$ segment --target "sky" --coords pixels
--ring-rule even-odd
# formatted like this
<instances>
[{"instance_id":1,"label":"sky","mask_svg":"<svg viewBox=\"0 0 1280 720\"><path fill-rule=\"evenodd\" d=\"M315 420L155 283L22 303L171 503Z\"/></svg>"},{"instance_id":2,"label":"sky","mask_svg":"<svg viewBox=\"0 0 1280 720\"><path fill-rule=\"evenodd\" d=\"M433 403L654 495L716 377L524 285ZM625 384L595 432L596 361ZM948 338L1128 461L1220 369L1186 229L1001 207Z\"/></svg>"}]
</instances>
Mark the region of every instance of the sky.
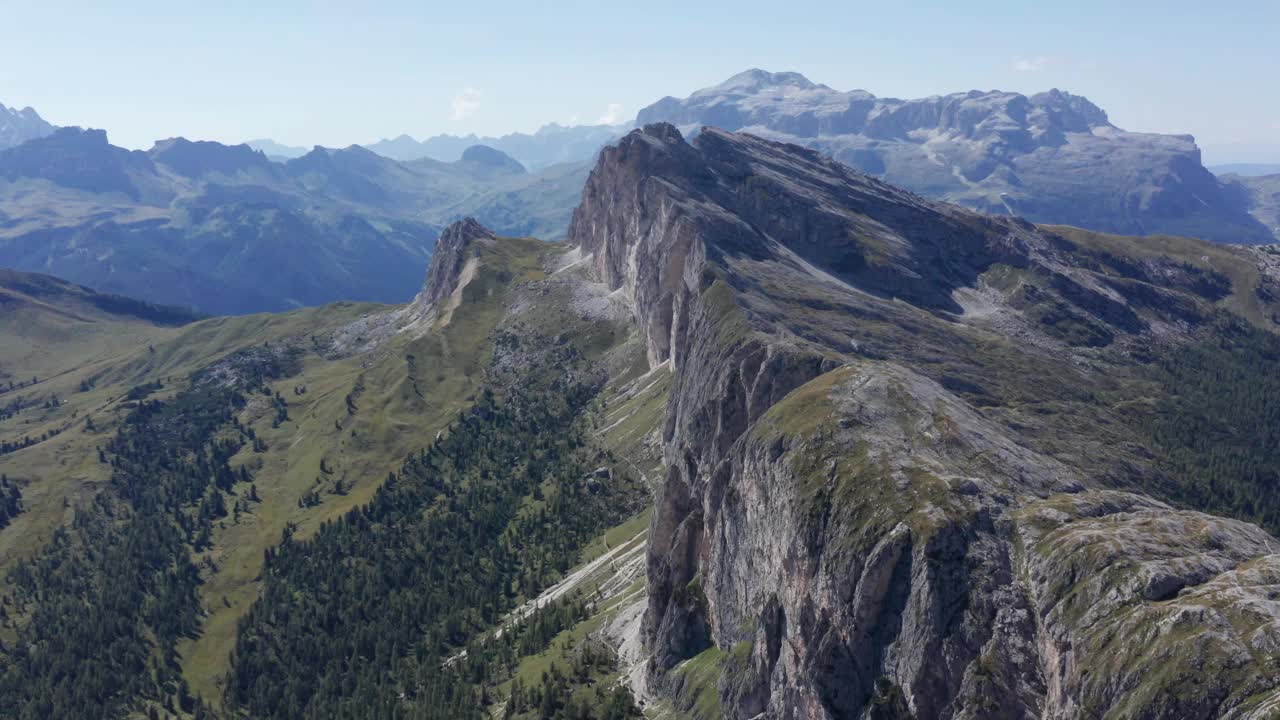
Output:
<instances>
[{"instance_id":1,"label":"sky","mask_svg":"<svg viewBox=\"0 0 1280 720\"><path fill-rule=\"evenodd\" d=\"M1280 162L1280 2L1273 0L1184 1L966 2L753 1L748 0L545 2L300 2L292 0L199 2L77 2L0 0L0 104L35 107L51 123L105 128L114 143L139 149L172 135L234 143L265 136L292 145L344 146L393 136L531 131L546 123L577 124L631 121L640 108L666 95L682 97L748 68L796 71L839 90L864 89L879 95L906 98L974 89L999 89L1031 93L1055 87L1086 96L1109 112L1112 122L1129 130L1194 134L1209 162Z\"/></svg>"}]
</instances>

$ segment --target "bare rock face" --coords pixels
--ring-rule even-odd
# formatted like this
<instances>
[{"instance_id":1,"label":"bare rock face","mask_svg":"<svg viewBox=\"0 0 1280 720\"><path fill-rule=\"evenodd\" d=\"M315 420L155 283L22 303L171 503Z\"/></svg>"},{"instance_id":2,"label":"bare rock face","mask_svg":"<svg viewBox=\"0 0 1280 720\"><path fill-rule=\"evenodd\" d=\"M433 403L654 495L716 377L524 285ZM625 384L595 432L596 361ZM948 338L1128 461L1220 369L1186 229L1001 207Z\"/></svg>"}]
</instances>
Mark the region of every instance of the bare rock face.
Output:
<instances>
[{"instance_id":1,"label":"bare rock face","mask_svg":"<svg viewBox=\"0 0 1280 720\"><path fill-rule=\"evenodd\" d=\"M1131 369L1131 356L1159 342L1180 343L1225 295L1216 275L1171 261L1114 267L1068 239L1014 219L995 219L920 198L799 148L706 128L691 145L671 125L638 130L602 153L568 234L603 281L624 293L648 341L651 363L672 362L673 377L663 441L667 471L650 531L644 635L652 687L665 687L679 706L692 692L711 693L716 703L685 707L698 717L881 718L1270 717L1280 705L1279 560L1276 541L1256 526L1173 508L1147 491L1161 486L1149 450L1123 431L1120 411L1082 392ZM714 687L695 690L710 666Z\"/></svg>"},{"instance_id":2,"label":"bare rock face","mask_svg":"<svg viewBox=\"0 0 1280 720\"><path fill-rule=\"evenodd\" d=\"M466 218L450 225L442 232L437 242L427 273L423 289L415 299L413 304L433 304L449 296L457 289L463 269L469 257L473 242L492 242L496 236L472 218Z\"/></svg>"},{"instance_id":3,"label":"bare rock face","mask_svg":"<svg viewBox=\"0 0 1280 720\"><path fill-rule=\"evenodd\" d=\"M481 261L479 256L483 246L493 246L497 237L473 218L469 217L451 224L441 233L432 256L422 289L409 304L391 311L360 320L339 332L340 340L336 343L344 353L363 347L371 347L387 337L399 333L420 334L440 322L448 322L453 311L461 303L461 291L476 275Z\"/></svg>"}]
</instances>

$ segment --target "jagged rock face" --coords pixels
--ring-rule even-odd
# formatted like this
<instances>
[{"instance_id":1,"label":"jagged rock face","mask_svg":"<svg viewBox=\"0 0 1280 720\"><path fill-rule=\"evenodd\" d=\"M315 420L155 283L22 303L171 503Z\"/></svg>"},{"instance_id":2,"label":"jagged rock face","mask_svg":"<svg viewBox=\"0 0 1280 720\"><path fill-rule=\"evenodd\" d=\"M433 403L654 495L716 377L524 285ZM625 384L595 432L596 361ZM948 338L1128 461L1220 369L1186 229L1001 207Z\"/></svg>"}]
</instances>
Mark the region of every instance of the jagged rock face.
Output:
<instances>
[{"instance_id":1,"label":"jagged rock face","mask_svg":"<svg viewBox=\"0 0 1280 720\"><path fill-rule=\"evenodd\" d=\"M690 145L668 124L635 132L602 153L570 230L569 240L589 255L599 278L628 297L654 364L670 360L674 374L663 438L667 472L650 531L645 639L655 685L683 693L685 659L720 656L719 705L727 718L913 717L923 718L1268 717L1280 704L1276 674L1280 605L1271 597L1280 572L1273 538L1247 524L1174 509L1132 490L1153 484L1149 452L1115 431L1120 417L1070 394L1124 371L1123 358L1161 338L1174 343L1224 295L1215 277L1172 262L1130 268L1118 279L1067 239L1012 219L995 219L921 199L800 149L709 128ZM1062 333L1061 317L1091 333Z\"/></svg>"},{"instance_id":2,"label":"jagged rock face","mask_svg":"<svg viewBox=\"0 0 1280 720\"><path fill-rule=\"evenodd\" d=\"M44 120L33 108L27 107L21 110L6 107L0 103L0 149L18 146L26 141L50 135L56 128Z\"/></svg>"},{"instance_id":3,"label":"jagged rock face","mask_svg":"<svg viewBox=\"0 0 1280 720\"><path fill-rule=\"evenodd\" d=\"M470 257L473 243L491 241L496 237L473 218L465 218L447 227L439 237L428 269L423 289L415 299L413 305L431 305L451 295L458 287L465 264Z\"/></svg>"},{"instance_id":4,"label":"jagged rock face","mask_svg":"<svg viewBox=\"0 0 1280 720\"><path fill-rule=\"evenodd\" d=\"M639 112L636 123L670 122L689 133L706 124L816 148L852 166L918 192L997 214L1014 214L1039 222L1069 224L1098 230L1132 234L1165 233L1202 237L1224 242L1270 242L1272 237L1201 163L1200 152L1191 136L1127 132L1110 124L1105 112L1085 98L1056 90L1029 96L1009 92L974 91L910 100L877 97L864 91L839 92L795 74L751 70L683 99L665 98Z\"/></svg>"},{"instance_id":5,"label":"jagged rock face","mask_svg":"<svg viewBox=\"0 0 1280 720\"><path fill-rule=\"evenodd\" d=\"M156 163L165 166L186 177L196 178L215 173L230 175L241 173L257 172L270 176L278 173L277 167L262 152L254 150L247 145L229 146L207 141L191 141L178 137L157 142L149 154Z\"/></svg>"}]
</instances>

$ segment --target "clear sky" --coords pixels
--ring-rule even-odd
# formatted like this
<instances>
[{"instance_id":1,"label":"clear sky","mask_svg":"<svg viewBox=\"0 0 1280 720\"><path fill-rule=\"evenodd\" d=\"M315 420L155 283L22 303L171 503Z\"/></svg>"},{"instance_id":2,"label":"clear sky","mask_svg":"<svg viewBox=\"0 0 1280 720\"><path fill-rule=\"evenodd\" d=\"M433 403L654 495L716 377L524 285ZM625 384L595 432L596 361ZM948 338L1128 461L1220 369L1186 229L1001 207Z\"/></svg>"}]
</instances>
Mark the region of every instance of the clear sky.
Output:
<instances>
[{"instance_id":1,"label":"clear sky","mask_svg":"<svg viewBox=\"0 0 1280 720\"><path fill-rule=\"evenodd\" d=\"M1031 92L1057 87L1087 96L1108 111L1114 123L1131 130L1192 133L1206 150L1206 162L1280 160L1280 0L1179 0L899 2L822 1L618 0L590 2L303 2L280 0L65 2L3 0L0 4L0 103L34 107L52 123L106 128L116 144L148 148L154 139L177 135L232 143L265 136L290 144L340 146L408 133L418 138L440 133L531 131L546 122L579 123L631 119L639 108L665 95L683 96L750 67L797 71L840 90L863 88L881 96L914 97L977 88Z\"/></svg>"}]
</instances>

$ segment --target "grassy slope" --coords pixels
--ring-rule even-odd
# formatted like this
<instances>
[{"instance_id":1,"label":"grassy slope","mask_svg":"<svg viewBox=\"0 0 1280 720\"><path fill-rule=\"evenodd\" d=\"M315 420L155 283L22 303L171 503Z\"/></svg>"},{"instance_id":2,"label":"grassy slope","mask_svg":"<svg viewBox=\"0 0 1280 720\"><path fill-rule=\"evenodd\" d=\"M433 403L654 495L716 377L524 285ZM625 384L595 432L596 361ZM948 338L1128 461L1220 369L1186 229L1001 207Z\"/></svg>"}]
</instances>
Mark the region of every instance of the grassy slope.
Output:
<instances>
[{"instance_id":1,"label":"grassy slope","mask_svg":"<svg viewBox=\"0 0 1280 720\"><path fill-rule=\"evenodd\" d=\"M299 375L278 381L271 387L289 403L289 419L274 428L275 411L268 397L252 400L240 417L267 445L261 453L247 446L234 461L253 465L261 501L237 519L229 516L214 532L214 546L198 558L205 566L202 598L208 614L202 634L180 647L188 682L208 701L217 702L238 619L257 595L257 579L265 549L278 542L287 524L294 523L300 538L367 499L408 454L422 448L470 402L493 348L489 334L502 316L506 286L542 277L541 256L549 246L534 240L508 240L486 250L483 264L447 325L416 339L397 336L370 354L333 359L308 351ZM39 374L41 383L6 397L29 396L43 401L55 394L65 402L55 409L31 408L0 424L0 438L11 439L57 427L69 428L49 440L0 458L0 471L23 482L25 511L0 533L0 573L39 548L108 480L108 468L97 461L97 446L107 441L126 412L123 395L135 386L159 380L165 387L151 397L166 398L182 387L190 373L238 349L267 342L322 338L337 328L386 306L344 303L286 313L210 319L181 328L167 328L132 319L85 312L79 303L43 304L29 302L0 311L0 368L18 378ZM303 508L298 500L312 490L319 494L320 504ZM93 389L79 391L85 380L93 380ZM92 417L93 430L85 428L85 417Z\"/></svg>"},{"instance_id":2,"label":"grassy slope","mask_svg":"<svg viewBox=\"0 0 1280 720\"><path fill-rule=\"evenodd\" d=\"M47 381L3 397L30 397L41 402L56 395L63 403L55 408L33 407L0 424L0 439L12 439L54 428L68 428L65 432L34 446L0 457L0 471L23 482L25 511L0 533L0 572L6 572L13 561L41 547L58 525L70 519L74 507L95 493L97 484L108 479L108 469L97 461L96 448L111 438L115 427L126 413L124 394L137 385L160 380L166 387L154 397L170 396L192 371L244 346L338 326L378 306L347 305L310 309L284 315L266 315L208 320L178 329L159 327L131 320L105 317L71 321L64 315L24 311L0 316L0 346L11 349L42 338L38 351L6 354L6 362L17 356L31 358L28 362L45 362ZM83 392L80 388L83 381L94 381L93 389ZM86 427L86 419L92 420L93 430Z\"/></svg>"},{"instance_id":3,"label":"grassy slope","mask_svg":"<svg viewBox=\"0 0 1280 720\"><path fill-rule=\"evenodd\" d=\"M565 670L587 643L613 646L613 640L605 636L604 629L646 595L643 571L636 577L627 576L626 560L643 555L653 509L651 505L637 515L600 535L581 550L580 564L566 576L573 585L570 595L583 598L599 598L590 617L560 632L545 650L520 659L513 676L518 677L525 687L537 687L553 665ZM666 400L672 374L667 364L649 371L641 345L633 337L617 346L614 376L605 391L596 424L598 440L624 462L638 471L654 491L662 480L661 448L657 436L666 415ZM622 667L596 676L587 684L577 688L574 694L580 700L591 699L596 686L610 687L621 681ZM496 697L503 698L509 694L510 679L496 688ZM613 560L592 569L589 565L611 551ZM495 705L495 713L505 709L501 701Z\"/></svg>"},{"instance_id":4,"label":"grassy slope","mask_svg":"<svg viewBox=\"0 0 1280 720\"><path fill-rule=\"evenodd\" d=\"M1100 251L1139 261L1161 257L1172 258L1199 268L1219 272L1231 279L1232 293L1220 302L1222 306L1263 327L1274 327L1267 322L1271 312L1256 293L1260 280L1260 273L1255 262L1248 258L1239 247L1206 242L1193 238L1164 235L1154 235L1141 237L1110 235L1068 226L1046 226L1047 230L1059 234L1088 251Z\"/></svg>"},{"instance_id":5,"label":"grassy slope","mask_svg":"<svg viewBox=\"0 0 1280 720\"><path fill-rule=\"evenodd\" d=\"M464 302L453 312L448 325L417 339L395 338L372 354L331 362L311 357L299 376L278 382L275 388L290 404L290 420L273 429L274 412L266 405L248 408L241 420L251 424L269 447L261 454L246 448L237 459L245 463L262 463L258 474L271 484L259 483L263 503L251 514L215 534L215 546L207 554L217 568L201 588L208 615L202 636L181 647L187 680L205 700L216 703L222 698L221 680L226 671L238 621L257 596L264 550L278 542L288 522L297 526L296 538L304 539L324 523L367 501L392 469L398 469L406 456L429 444L436 432L445 428L471 401L492 351L490 333L503 314L505 277L528 281L541 277L540 256L546 246L535 241L505 241L487 253L477 277L464 289ZM321 494L321 505L300 508L299 499L312 490ZM338 481L348 488L344 495L333 492ZM293 387L306 385L306 394L294 395Z\"/></svg>"}]
</instances>

